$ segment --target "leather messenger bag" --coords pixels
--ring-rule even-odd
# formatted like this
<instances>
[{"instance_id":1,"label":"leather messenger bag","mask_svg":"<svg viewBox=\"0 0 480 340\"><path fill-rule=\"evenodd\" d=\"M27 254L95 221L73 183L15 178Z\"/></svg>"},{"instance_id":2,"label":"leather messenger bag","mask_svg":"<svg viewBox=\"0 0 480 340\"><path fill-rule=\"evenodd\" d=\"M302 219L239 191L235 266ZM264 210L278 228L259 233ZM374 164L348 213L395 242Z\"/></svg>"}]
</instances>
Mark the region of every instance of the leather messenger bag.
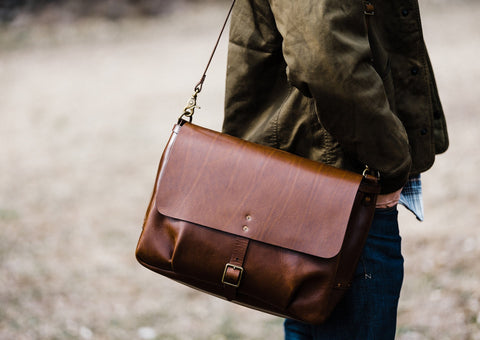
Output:
<instances>
[{"instance_id":1,"label":"leather messenger bag","mask_svg":"<svg viewBox=\"0 0 480 340\"><path fill-rule=\"evenodd\" d=\"M137 260L147 268L184 284L240 304L277 315L316 324L324 321L349 286L371 224L379 188L376 179L338 169L275 149L252 143L191 124L184 121L175 126L161 159L153 193L136 251Z\"/></svg>"},{"instance_id":2,"label":"leather messenger bag","mask_svg":"<svg viewBox=\"0 0 480 340\"><path fill-rule=\"evenodd\" d=\"M182 116L175 126L161 158L153 192L136 250L136 258L144 266L162 275L194 288L239 304L280 316L315 324L323 323L349 287L373 218L379 186L377 178L366 173L362 175L335 168L276 149L256 144L198 126L191 123L197 95L205 78L205 72Z\"/></svg>"}]
</instances>

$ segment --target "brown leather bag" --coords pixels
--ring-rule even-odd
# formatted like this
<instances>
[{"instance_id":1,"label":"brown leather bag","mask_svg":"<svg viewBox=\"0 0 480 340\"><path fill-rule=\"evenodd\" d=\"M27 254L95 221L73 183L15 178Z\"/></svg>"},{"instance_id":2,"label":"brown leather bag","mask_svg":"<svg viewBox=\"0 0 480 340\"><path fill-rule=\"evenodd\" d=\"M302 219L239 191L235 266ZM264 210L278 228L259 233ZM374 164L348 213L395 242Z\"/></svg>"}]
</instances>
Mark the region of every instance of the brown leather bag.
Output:
<instances>
[{"instance_id":1,"label":"brown leather bag","mask_svg":"<svg viewBox=\"0 0 480 340\"><path fill-rule=\"evenodd\" d=\"M379 186L376 179L338 169L275 149L255 144L182 121L176 125L161 159L154 190L136 251L137 260L147 268L192 287L262 311L311 323L323 322L349 286L372 221Z\"/></svg>"},{"instance_id":2,"label":"brown leather bag","mask_svg":"<svg viewBox=\"0 0 480 340\"><path fill-rule=\"evenodd\" d=\"M239 304L280 316L315 324L323 322L349 287L372 221L379 187L377 179L367 174L360 175L296 156L283 151L256 144L191 124L184 119L193 116L197 95L201 90L213 53L204 73L179 122L175 126L161 159L154 188L136 251L136 257L142 265L162 275L189 286Z\"/></svg>"}]
</instances>

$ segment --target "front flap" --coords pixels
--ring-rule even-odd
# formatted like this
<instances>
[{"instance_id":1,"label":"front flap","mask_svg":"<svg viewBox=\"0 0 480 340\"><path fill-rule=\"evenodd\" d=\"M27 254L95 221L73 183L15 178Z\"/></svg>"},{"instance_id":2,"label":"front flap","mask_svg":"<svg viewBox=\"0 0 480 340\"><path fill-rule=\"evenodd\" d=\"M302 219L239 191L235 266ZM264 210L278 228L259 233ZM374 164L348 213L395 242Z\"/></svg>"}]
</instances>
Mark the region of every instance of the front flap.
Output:
<instances>
[{"instance_id":1,"label":"front flap","mask_svg":"<svg viewBox=\"0 0 480 340\"><path fill-rule=\"evenodd\" d=\"M342 244L353 204L362 176L299 157L286 152L252 143L191 124L186 123L181 127L177 125L174 131L177 135L163 159L159 173L156 196L156 207L161 214L240 236L320 257L330 258L338 254Z\"/></svg>"}]
</instances>

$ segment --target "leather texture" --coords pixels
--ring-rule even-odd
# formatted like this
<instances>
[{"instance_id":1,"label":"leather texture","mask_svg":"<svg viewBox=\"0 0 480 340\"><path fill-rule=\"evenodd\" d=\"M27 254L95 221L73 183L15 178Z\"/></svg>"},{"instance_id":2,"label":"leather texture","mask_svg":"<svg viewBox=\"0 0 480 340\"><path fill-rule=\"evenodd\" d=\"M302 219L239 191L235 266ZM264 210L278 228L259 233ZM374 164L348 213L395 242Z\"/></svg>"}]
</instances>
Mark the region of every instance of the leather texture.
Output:
<instances>
[{"instance_id":1,"label":"leather texture","mask_svg":"<svg viewBox=\"0 0 480 340\"><path fill-rule=\"evenodd\" d=\"M376 197L380 189L376 180L293 155L283 151L249 142L184 122L175 126L160 163L154 189L136 251L137 260L147 268L189 286L246 306L280 316L317 324L326 319L349 285L364 244L374 213Z\"/></svg>"}]
</instances>

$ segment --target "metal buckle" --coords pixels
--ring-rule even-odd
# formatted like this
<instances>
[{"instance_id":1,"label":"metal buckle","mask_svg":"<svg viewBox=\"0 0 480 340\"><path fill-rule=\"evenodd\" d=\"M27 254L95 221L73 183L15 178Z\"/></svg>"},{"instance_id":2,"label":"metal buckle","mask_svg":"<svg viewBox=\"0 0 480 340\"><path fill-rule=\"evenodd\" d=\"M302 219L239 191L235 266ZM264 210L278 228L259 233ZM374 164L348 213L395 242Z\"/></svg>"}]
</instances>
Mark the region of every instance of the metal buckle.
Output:
<instances>
[{"instance_id":1,"label":"metal buckle","mask_svg":"<svg viewBox=\"0 0 480 340\"><path fill-rule=\"evenodd\" d=\"M239 288L243 273L243 267L237 266L230 263L227 263L225 266L224 272L222 278L222 283L226 285L232 286L236 288ZM225 278L228 268L231 268L240 272L239 275L238 279L236 283L232 283L225 281Z\"/></svg>"},{"instance_id":2,"label":"metal buckle","mask_svg":"<svg viewBox=\"0 0 480 340\"><path fill-rule=\"evenodd\" d=\"M368 166L366 166L362 174L363 177L367 178L368 176L372 176L378 180L380 179L380 173L381 172L370 169Z\"/></svg>"}]
</instances>

